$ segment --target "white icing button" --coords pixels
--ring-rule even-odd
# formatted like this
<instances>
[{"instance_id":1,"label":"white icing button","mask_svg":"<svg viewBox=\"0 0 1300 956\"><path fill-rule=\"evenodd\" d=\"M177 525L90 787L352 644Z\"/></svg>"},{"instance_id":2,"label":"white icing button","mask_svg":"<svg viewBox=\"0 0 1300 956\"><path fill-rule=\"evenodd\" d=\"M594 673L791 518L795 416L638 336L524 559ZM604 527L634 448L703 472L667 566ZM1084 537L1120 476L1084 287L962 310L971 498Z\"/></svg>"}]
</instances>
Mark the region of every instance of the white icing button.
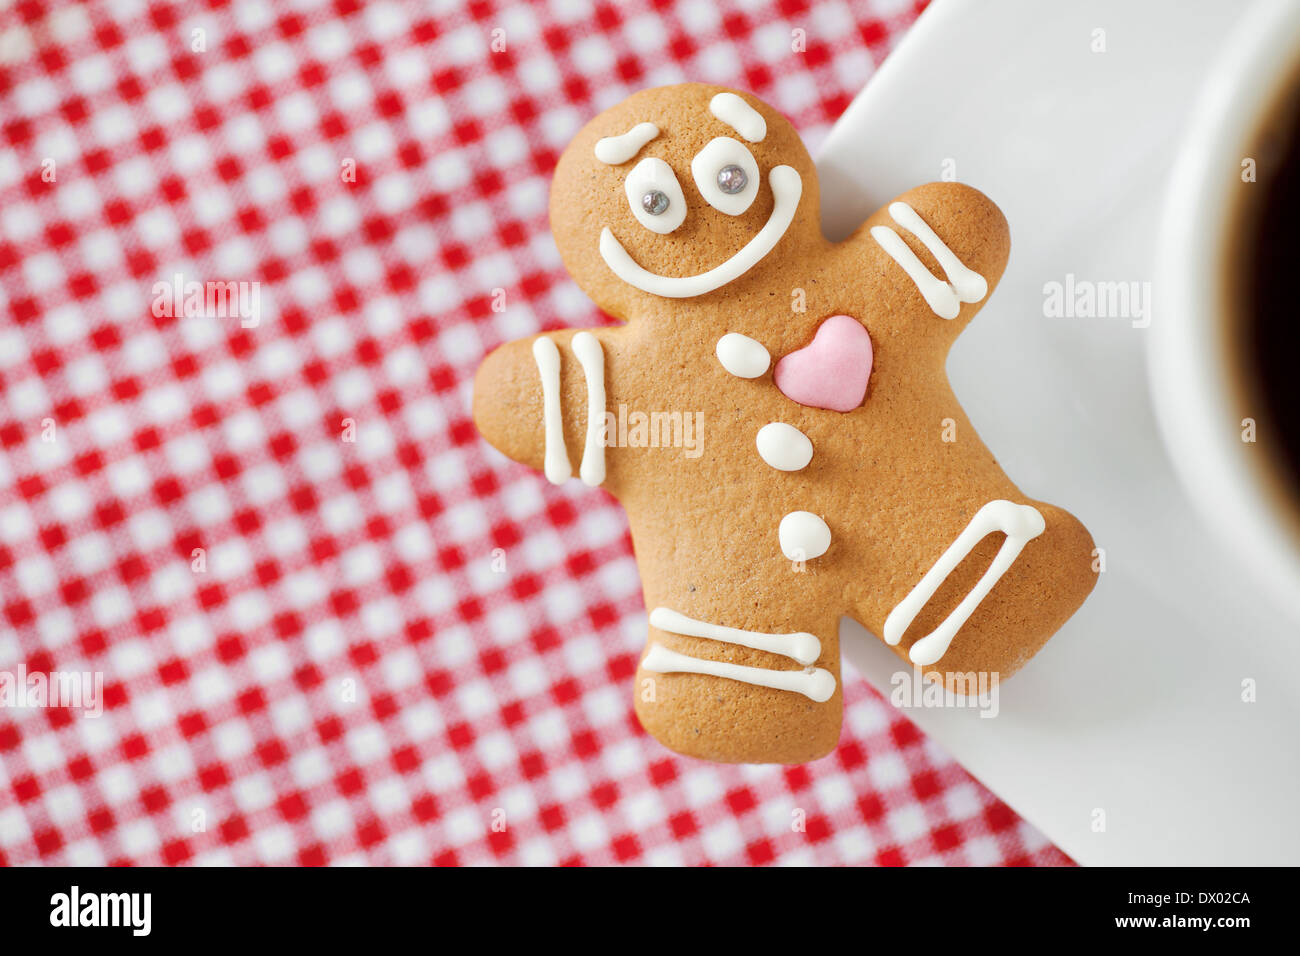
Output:
<instances>
[{"instance_id":1,"label":"white icing button","mask_svg":"<svg viewBox=\"0 0 1300 956\"><path fill-rule=\"evenodd\" d=\"M792 561L813 559L824 555L831 545L831 532L825 521L818 516L806 511L796 511L788 514L781 520L778 531L779 542L783 554Z\"/></svg>"},{"instance_id":2,"label":"white icing button","mask_svg":"<svg viewBox=\"0 0 1300 956\"><path fill-rule=\"evenodd\" d=\"M770 466L781 471L792 472L801 470L809 464L813 455L813 446L809 438L797 428L785 423L774 422L763 426L756 435L756 444L759 455Z\"/></svg>"},{"instance_id":3,"label":"white icing button","mask_svg":"<svg viewBox=\"0 0 1300 956\"><path fill-rule=\"evenodd\" d=\"M767 371L770 363L770 354L762 344L747 336L735 332L726 334L718 340L716 351L717 357L726 371L740 378L751 379L759 377Z\"/></svg>"}]
</instances>

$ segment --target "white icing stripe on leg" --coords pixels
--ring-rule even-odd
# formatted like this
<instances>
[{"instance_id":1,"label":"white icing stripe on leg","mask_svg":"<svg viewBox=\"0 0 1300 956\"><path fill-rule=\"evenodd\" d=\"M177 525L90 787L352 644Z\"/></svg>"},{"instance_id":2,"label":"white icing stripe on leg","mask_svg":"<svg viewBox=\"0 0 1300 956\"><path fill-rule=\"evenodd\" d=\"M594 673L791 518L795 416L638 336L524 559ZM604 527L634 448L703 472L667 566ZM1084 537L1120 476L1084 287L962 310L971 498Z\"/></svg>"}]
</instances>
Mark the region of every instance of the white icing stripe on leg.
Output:
<instances>
[{"instance_id":1,"label":"white icing stripe on leg","mask_svg":"<svg viewBox=\"0 0 1300 956\"><path fill-rule=\"evenodd\" d=\"M534 340L532 351L539 371L543 390L543 411L545 440L544 473L547 479L554 484L561 484L571 476L572 472L565 444L559 391L560 385L560 353L553 340L543 335Z\"/></svg>"},{"instance_id":2,"label":"white icing stripe on leg","mask_svg":"<svg viewBox=\"0 0 1300 956\"><path fill-rule=\"evenodd\" d=\"M744 646L777 654L793 659L804 665L811 665L820 657L821 651L820 641L816 636L806 632L780 633L763 633L718 625L690 618L674 610L664 607L657 607L650 614L649 623L659 630L675 634L698 637Z\"/></svg>"},{"instance_id":3,"label":"white icing stripe on leg","mask_svg":"<svg viewBox=\"0 0 1300 956\"><path fill-rule=\"evenodd\" d=\"M902 202L894 202L889 207L889 213L896 223L913 234L937 260L944 271L947 281L940 280L931 273L894 230L886 226L875 226L870 231L871 236L898 264L912 280L934 313L945 319L955 318L959 313L961 304L981 301L987 293L987 282L982 276L965 266L954 253L912 207Z\"/></svg>"},{"instance_id":4,"label":"white icing stripe on leg","mask_svg":"<svg viewBox=\"0 0 1300 956\"><path fill-rule=\"evenodd\" d=\"M906 597L888 615L884 628L884 640L891 645L897 645L917 615L951 573L967 556L976 544L989 534L999 530L1008 536L992 563L971 591L936 629L916 642L908 653L914 663L924 666L935 663L945 654L956 633L1019 555L1026 544L1045 530L1045 522L1040 512L1028 505L1020 505L1004 500L995 500L984 505L960 534Z\"/></svg>"},{"instance_id":5,"label":"white icing stripe on leg","mask_svg":"<svg viewBox=\"0 0 1300 956\"><path fill-rule=\"evenodd\" d=\"M605 450L605 429L606 399L604 375L604 357L602 348L596 337L588 331L581 331L574 335L571 346L583 369L586 380L588 404L586 440L579 472L582 481L589 486L595 487L603 483L606 475Z\"/></svg>"},{"instance_id":6,"label":"white icing stripe on leg","mask_svg":"<svg viewBox=\"0 0 1300 956\"><path fill-rule=\"evenodd\" d=\"M836 680L830 672L821 668L809 668L797 671L779 671L696 658L673 651L655 642L640 664L645 670L661 673L694 673L724 678L759 686L799 693L818 703L828 701L835 692Z\"/></svg>"}]
</instances>

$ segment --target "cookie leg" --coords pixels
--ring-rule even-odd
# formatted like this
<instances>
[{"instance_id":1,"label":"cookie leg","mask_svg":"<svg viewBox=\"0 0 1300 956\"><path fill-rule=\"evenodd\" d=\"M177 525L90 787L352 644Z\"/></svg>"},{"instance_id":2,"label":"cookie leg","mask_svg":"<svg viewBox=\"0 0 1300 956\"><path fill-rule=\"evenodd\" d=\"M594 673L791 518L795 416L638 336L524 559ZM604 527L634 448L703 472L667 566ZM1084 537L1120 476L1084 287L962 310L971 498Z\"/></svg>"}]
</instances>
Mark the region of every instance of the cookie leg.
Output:
<instances>
[{"instance_id":1,"label":"cookie leg","mask_svg":"<svg viewBox=\"0 0 1300 956\"><path fill-rule=\"evenodd\" d=\"M841 705L837 620L822 614L806 631L779 632L756 630L717 618L704 607L680 609L657 605L651 609L649 640L636 675L636 712L644 728L669 748L686 755L722 762L771 763L802 763L828 754L839 740Z\"/></svg>"},{"instance_id":2,"label":"cookie leg","mask_svg":"<svg viewBox=\"0 0 1300 956\"><path fill-rule=\"evenodd\" d=\"M903 658L951 687L968 680L969 672L995 674L1002 680L1014 674L1080 606L1095 584L1092 538L1070 513L1043 503L993 500L982 507L921 576L897 597L877 632Z\"/></svg>"}]
</instances>

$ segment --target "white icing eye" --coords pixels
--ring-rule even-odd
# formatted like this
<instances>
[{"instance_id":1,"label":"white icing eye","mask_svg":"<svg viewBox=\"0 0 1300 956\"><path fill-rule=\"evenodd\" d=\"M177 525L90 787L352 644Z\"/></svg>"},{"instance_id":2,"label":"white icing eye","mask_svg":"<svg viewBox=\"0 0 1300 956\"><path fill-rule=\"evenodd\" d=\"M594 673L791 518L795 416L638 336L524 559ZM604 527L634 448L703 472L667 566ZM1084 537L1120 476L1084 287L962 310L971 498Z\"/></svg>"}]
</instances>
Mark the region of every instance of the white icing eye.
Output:
<instances>
[{"instance_id":1,"label":"white icing eye","mask_svg":"<svg viewBox=\"0 0 1300 956\"><path fill-rule=\"evenodd\" d=\"M676 229L685 220L686 204L683 191L671 167L664 160L654 157L648 157L639 162L625 178L625 191L633 213L641 224L655 233L666 234Z\"/></svg>"},{"instance_id":2,"label":"white icing eye","mask_svg":"<svg viewBox=\"0 0 1300 956\"><path fill-rule=\"evenodd\" d=\"M748 148L738 141L728 137L718 137L709 142L692 160L691 169L696 186L709 205L725 214L735 216L743 214L750 206L758 193L759 175L758 166Z\"/></svg>"}]
</instances>

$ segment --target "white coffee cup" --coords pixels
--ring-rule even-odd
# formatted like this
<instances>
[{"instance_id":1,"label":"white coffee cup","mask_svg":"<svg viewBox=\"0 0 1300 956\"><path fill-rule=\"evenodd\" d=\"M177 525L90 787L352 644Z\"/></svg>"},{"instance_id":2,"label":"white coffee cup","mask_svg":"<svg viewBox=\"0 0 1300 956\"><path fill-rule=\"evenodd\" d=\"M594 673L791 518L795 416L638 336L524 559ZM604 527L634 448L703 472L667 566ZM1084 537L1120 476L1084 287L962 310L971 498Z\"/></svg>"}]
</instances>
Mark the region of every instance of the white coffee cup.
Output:
<instances>
[{"instance_id":1,"label":"white coffee cup","mask_svg":"<svg viewBox=\"0 0 1300 956\"><path fill-rule=\"evenodd\" d=\"M1171 179L1160 236L1149 358L1153 398L1166 446L1185 487L1235 558L1252 568L1258 582L1300 621L1300 539L1292 512L1270 476L1267 449L1243 440L1239 363L1226 343L1230 243L1241 241L1234 233L1235 214L1242 204L1242 164L1258 141L1262 124L1300 65L1300 1L1265 0L1245 8L1241 23L1209 70Z\"/></svg>"}]
</instances>

